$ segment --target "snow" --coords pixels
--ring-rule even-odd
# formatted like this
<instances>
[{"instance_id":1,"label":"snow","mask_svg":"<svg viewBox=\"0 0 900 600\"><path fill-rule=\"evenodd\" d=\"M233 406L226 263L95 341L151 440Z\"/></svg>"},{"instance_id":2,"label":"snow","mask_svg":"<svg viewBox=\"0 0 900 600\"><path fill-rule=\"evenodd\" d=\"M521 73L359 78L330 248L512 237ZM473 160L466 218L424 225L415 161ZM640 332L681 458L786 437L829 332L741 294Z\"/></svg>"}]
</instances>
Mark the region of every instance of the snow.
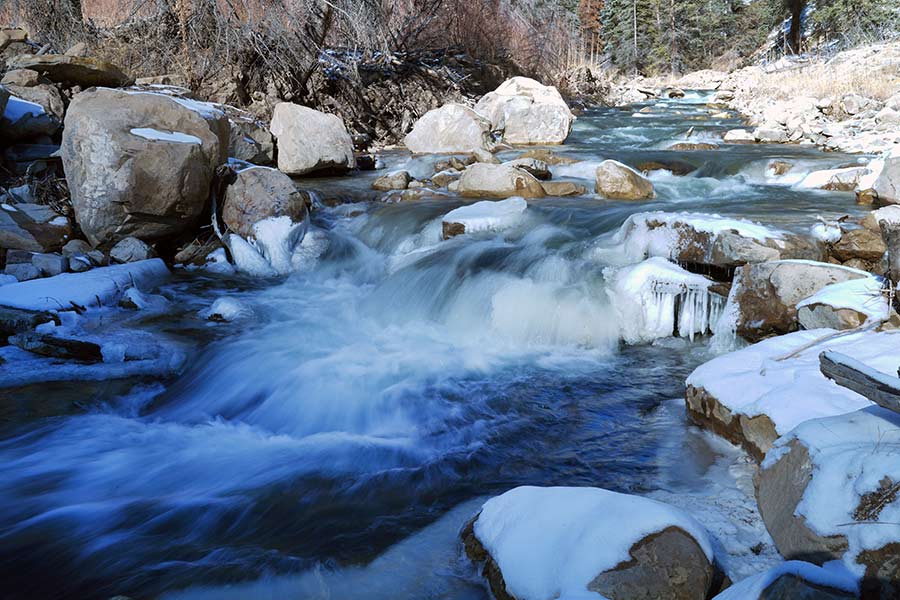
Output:
<instances>
[{"instance_id":1,"label":"snow","mask_svg":"<svg viewBox=\"0 0 900 600\"><path fill-rule=\"evenodd\" d=\"M512 197L504 200L494 201L482 201L460 207L449 212L443 218L443 223L458 223L464 225L466 233L482 231L496 231L511 227L518 221L527 208L527 203L522 197Z\"/></svg>"},{"instance_id":2,"label":"snow","mask_svg":"<svg viewBox=\"0 0 900 600\"><path fill-rule=\"evenodd\" d=\"M39 104L32 102L10 95L3 116L13 124L26 115L35 116L39 116L45 113L44 109Z\"/></svg>"},{"instance_id":3,"label":"snow","mask_svg":"<svg viewBox=\"0 0 900 600\"><path fill-rule=\"evenodd\" d=\"M242 317L247 316L252 312L248 307L238 300L227 296L224 296L216 299L210 307L201 311L200 316L209 320L216 320L230 322Z\"/></svg>"},{"instance_id":4,"label":"snow","mask_svg":"<svg viewBox=\"0 0 900 600\"><path fill-rule=\"evenodd\" d=\"M879 489L884 478L889 478L892 484L900 481L900 462L896 459L900 451L900 415L878 406L871 407L846 415L807 421L776 442L776 448L783 451L764 460L762 468L769 468L792 441L797 440L808 450L814 473L795 512L805 518L806 525L822 536L841 535L848 539L848 549L843 558L845 566L857 575L862 575L864 568L855 561L861 551L878 549L889 543L900 541L900 500L891 498L873 520L859 521L853 516L863 495ZM867 358L852 354L871 367L875 363ZM896 341L892 349L896 351Z\"/></svg>"},{"instance_id":5,"label":"snow","mask_svg":"<svg viewBox=\"0 0 900 600\"><path fill-rule=\"evenodd\" d=\"M10 212L17 212L17 210L14 206L4 203L0 204L0 208L1 206L3 210Z\"/></svg>"},{"instance_id":6,"label":"snow","mask_svg":"<svg viewBox=\"0 0 900 600\"><path fill-rule=\"evenodd\" d=\"M131 134L148 140L202 145L202 140L198 137L180 132L167 132L149 128L136 128L129 130Z\"/></svg>"},{"instance_id":7,"label":"snow","mask_svg":"<svg viewBox=\"0 0 900 600\"><path fill-rule=\"evenodd\" d=\"M687 379L686 384L703 388L733 413L750 416L767 415L773 423L778 434L782 436L807 420L845 414L871 406L871 402L851 390L841 387L820 373L818 354L826 350L833 350L849 355L882 372L895 373L897 368L897 350L900 346L900 334L888 331L855 333L831 339L805 350L797 356L781 361L775 361L812 341L834 332L831 328L796 332L772 338L716 358L696 368Z\"/></svg>"},{"instance_id":8,"label":"snow","mask_svg":"<svg viewBox=\"0 0 900 600\"><path fill-rule=\"evenodd\" d=\"M888 319L890 308L883 292L883 278L872 276L863 278L850 280L826 286L811 296L799 302L797 308L819 304L827 305L837 309L851 309L866 315L868 321L876 320L881 321Z\"/></svg>"},{"instance_id":9,"label":"snow","mask_svg":"<svg viewBox=\"0 0 900 600\"><path fill-rule=\"evenodd\" d=\"M253 276L266 277L289 274L299 266L294 259L294 252L301 245L309 226L308 216L302 223L295 223L287 216L265 218L253 225L254 235L247 240L235 234L229 234L229 243L236 270Z\"/></svg>"},{"instance_id":10,"label":"snow","mask_svg":"<svg viewBox=\"0 0 900 600\"><path fill-rule=\"evenodd\" d=\"M17 283L18 281L15 276L4 274L0 274L0 286L8 285Z\"/></svg>"},{"instance_id":11,"label":"snow","mask_svg":"<svg viewBox=\"0 0 900 600\"><path fill-rule=\"evenodd\" d=\"M156 287L168 277L169 272L162 260L156 258L136 262L94 269L81 273L66 273L52 277L28 281L0 287L0 305L31 310L48 311L58 311L71 310L73 304L85 307L114 304L129 287L144 289Z\"/></svg>"},{"instance_id":12,"label":"snow","mask_svg":"<svg viewBox=\"0 0 900 600\"><path fill-rule=\"evenodd\" d=\"M864 191L873 188L877 180L881 174L884 168L887 156L887 154L884 156L871 160L867 166L868 172L858 179L856 187L857 191Z\"/></svg>"},{"instance_id":13,"label":"snow","mask_svg":"<svg viewBox=\"0 0 900 600\"><path fill-rule=\"evenodd\" d=\"M842 235L842 231L839 224L833 223L820 222L812 226L810 232L813 238L826 243L835 243L839 241Z\"/></svg>"},{"instance_id":14,"label":"snow","mask_svg":"<svg viewBox=\"0 0 900 600\"><path fill-rule=\"evenodd\" d=\"M854 593L858 590L855 579L841 569L827 568L833 566L827 564L825 568L801 561L787 561L759 574L747 578L736 583L715 597L714 600L749 600L762 598L766 589L783 575L794 575L808 582L821 586L829 587Z\"/></svg>"},{"instance_id":15,"label":"snow","mask_svg":"<svg viewBox=\"0 0 900 600\"><path fill-rule=\"evenodd\" d=\"M638 264L610 272L611 284L607 291L615 308L624 341L631 344L648 342L659 338L670 337L674 333L692 340L695 334L705 334L718 319L725 299L708 291L711 281L704 277L687 271L663 258L653 257Z\"/></svg>"},{"instance_id":16,"label":"snow","mask_svg":"<svg viewBox=\"0 0 900 600\"><path fill-rule=\"evenodd\" d=\"M202 269L211 272L226 275L234 274L235 270L234 267L229 263L226 252L224 248L219 248L207 255L205 264Z\"/></svg>"},{"instance_id":17,"label":"snow","mask_svg":"<svg viewBox=\"0 0 900 600\"><path fill-rule=\"evenodd\" d=\"M169 99L209 120L224 118L225 114L218 104L199 101L159 92L153 92L141 90L124 90L131 95L143 94L157 96Z\"/></svg>"},{"instance_id":18,"label":"snow","mask_svg":"<svg viewBox=\"0 0 900 600\"><path fill-rule=\"evenodd\" d=\"M678 252L681 239L680 229L685 229L708 233L715 236L724 232L733 231L744 237L762 242L782 239L782 232L750 221L723 217L715 214L653 211L633 214L627 219L613 237L613 241L623 245L625 254L633 258L643 258L649 256L659 256L673 259ZM647 222L663 224L651 229Z\"/></svg>"},{"instance_id":19,"label":"snow","mask_svg":"<svg viewBox=\"0 0 900 600\"><path fill-rule=\"evenodd\" d=\"M851 184L856 185L859 180L871 172L865 167L848 167L844 168L812 171L797 184L797 187L803 189L822 189L829 185L844 184Z\"/></svg>"},{"instance_id":20,"label":"snow","mask_svg":"<svg viewBox=\"0 0 900 600\"><path fill-rule=\"evenodd\" d=\"M599 594L590 593L586 587L596 576L630 559L629 551L632 546L647 536L673 526L681 528L694 537L709 560L713 560L712 546L706 531L685 512L657 501L591 487L544 487L522 486L486 501L474 527L475 535L499 566L509 593L520 600L547 600L559 598L601 598Z\"/></svg>"},{"instance_id":21,"label":"snow","mask_svg":"<svg viewBox=\"0 0 900 600\"><path fill-rule=\"evenodd\" d=\"M900 223L900 206L896 205L890 205L873 211L873 215L877 224L883 221L892 224Z\"/></svg>"}]
</instances>

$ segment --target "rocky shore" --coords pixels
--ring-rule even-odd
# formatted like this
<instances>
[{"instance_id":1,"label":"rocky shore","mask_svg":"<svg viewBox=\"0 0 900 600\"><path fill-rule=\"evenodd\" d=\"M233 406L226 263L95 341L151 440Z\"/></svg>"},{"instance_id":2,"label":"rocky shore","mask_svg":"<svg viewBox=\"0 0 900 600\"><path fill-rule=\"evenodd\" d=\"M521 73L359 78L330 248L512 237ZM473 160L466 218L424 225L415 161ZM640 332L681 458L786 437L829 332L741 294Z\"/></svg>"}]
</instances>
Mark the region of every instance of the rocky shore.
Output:
<instances>
[{"instance_id":1,"label":"rocky shore","mask_svg":"<svg viewBox=\"0 0 900 600\"><path fill-rule=\"evenodd\" d=\"M900 417L821 373L818 353L834 349L855 359L893 386L900 339L896 309L900 232L900 88L883 100L851 93L756 104L752 72L694 75L694 88L706 81L718 90L706 109L711 113L739 108L756 128L730 132L721 140L678 141L677 152L718 152L735 143L803 143L883 155L841 169L806 173L799 186L856 192L859 200L880 206L861 219L823 219L805 234L713 213L647 211L630 214L615 234L592 248L597 255L616 257L603 275L626 345L709 335L722 352L687 378L686 411L694 423L742 447L759 463L756 490L759 513L785 563L744 581L730 581L717 558L710 533L688 512L652 499L588 487L518 487L487 501L460 534L464 548L497 599L597 598L630 599L896 598L900 579L900 540L897 451ZM0 330L7 341L0 355L4 389L52 379L60 364L76 369L81 379L174 374L185 361L185 349L153 339L136 339L122 325L135 311L159 317L170 300L155 292L173 272L277 278L314 267L329 245L310 220L323 205L341 203L328 188L365 170L380 171L367 192L377 202L396 203L452 198L477 200L444 213L434 243L465 243L469 236L516 227L543 197L588 196L628 203L652 202L659 193L647 169L608 157L593 168L593 190L554 174L554 168L576 161L552 150L567 140L577 117L557 89L520 76L507 80L473 105L448 101L408 125L404 151L436 159L423 169L379 170L382 158L363 151L342 116L288 103L277 103L268 122L232 106L196 100L186 88L134 81L117 67L72 51L64 54L39 54L20 29L0 33L7 68L0 84L0 139L9 186L0 187ZM225 297L198 313L203 321L226 322L240 318L245 308ZM678 97L692 80L661 88L633 86L629 99ZM860 60L894 62L895 46L876 54L832 63L853 70ZM774 178L789 176L794 164L773 161L767 168Z\"/></svg>"}]
</instances>

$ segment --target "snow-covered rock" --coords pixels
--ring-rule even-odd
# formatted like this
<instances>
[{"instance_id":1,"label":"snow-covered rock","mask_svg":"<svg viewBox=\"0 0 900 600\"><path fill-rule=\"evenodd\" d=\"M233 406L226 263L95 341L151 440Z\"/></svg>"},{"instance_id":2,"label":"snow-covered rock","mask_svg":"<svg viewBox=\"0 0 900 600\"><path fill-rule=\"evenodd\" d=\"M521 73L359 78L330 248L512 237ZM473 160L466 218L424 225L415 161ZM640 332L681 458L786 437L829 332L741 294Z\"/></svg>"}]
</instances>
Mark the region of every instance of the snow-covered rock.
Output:
<instances>
[{"instance_id":1,"label":"snow-covered rock","mask_svg":"<svg viewBox=\"0 0 900 600\"><path fill-rule=\"evenodd\" d=\"M268 217L252 225L252 234L245 238L236 234L228 234L227 238L235 268L242 273L258 277L269 277L288 274L302 267L302 257L296 252L302 243L309 227L308 215L302 222L296 222L289 216Z\"/></svg>"},{"instance_id":2,"label":"snow-covered rock","mask_svg":"<svg viewBox=\"0 0 900 600\"><path fill-rule=\"evenodd\" d=\"M493 201L482 201L460 207L449 212L442 218L442 236L445 240L458 235L483 231L499 231L516 225L521 219L527 207L527 202L522 197L514 197L503 200Z\"/></svg>"},{"instance_id":3,"label":"snow-covered rock","mask_svg":"<svg viewBox=\"0 0 900 600\"><path fill-rule=\"evenodd\" d=\"M459 194L465 197L496 198L507 198L515 196L527 198L543 197L545 194L540 182L532 175L526 171L511 166L482 163L475 163L466 168L459 180L457 190Z\"/></svg>"},{"instance_id":4,"label":"snow-covered rock","mask_svg":"<svg viewBox=\"0 0 900 600\"><path fill-rule=\"evenodd\" d=\"M460 104L448 103L441 107L429 111L415 123L412 130L405 138L404 143L409 150L414 153L465 153L480 150L491 151L494 145L491 136L491 122L470 108Z\"/></svg>"},{"instance_id":5,"label":"snow-covered rock","mask_svg":"<svg viewBox=\"0 0 900 600\"><path fill-rule=\"evenodd\" d=\"M872 188L881 202L900 204L900 145L896 145L883 158L883 165L879 172L877 177L872 184Z\"/></svg>"},{"instance_id":6,"label":"snow-covered rock","mask_svg":"<svg viewBox=\"0 0 900 600\"><path fill-rule=\"evenodd\" d=\"M503 141L509 144L562 144L570 133L575 117L556 88L543 85L536 81L525 77L515 77L504 82L496 90L485 95L475 106L475 111L491 120L491 130L501 132Z\"/></svg>"},{"instance_id":7,"label":"snow-covered rock","mask_svg":"<svg viewBox=\"0 0 900 600\"><path fill-rule=\"evenodd\" d=\"M822 250L805 239L778 230L745 220L722 217L718 215L698 213L674 213L655 211L639 213L629 216L612 239L632 261L636 261L652 256L661 256L682 264L731 269L740 265L784 258L819 258Z\"/></svg>"},{"instance_id":8,"label":"snow-covered rock","mask_svg":"<svg viewBox=\"0 0 900 600\"><path fill-rule=\"evenodd\" d=\"M900 562L897 557L900 546L900 463L897 458L900 447L900 415L878 406L873 406L852 413L806 421L778 440L761 466L757 495L761 514L782 556L820 563L840 559L851 572L863 577L862 594L864 598L894 598L900 596Z\"/></svg>"},{"instance_id":9,"label":"snow-covered rock","mask_svg":"<svg viewBox=\"0 0 900 600\"><path fill-rule=\"evenodd\" d=\"M806 177L797 184L797 187L809 189L820 189L838 191L852 191L857 188L860 179L869 174L870 170L866 167L848 167L845 168L822 170L810 172Z\"/></svg>"},{"instance_id":10,"label":"snow-covered rock","mask_svg":"<svg viewBox=\"0 0 900 600\"><path fill-rule=\"evenodd\" d=\"M818 355L822 350L830 349L852 356L872 367L887 373L896 373L897 335L887 332L856 333L832 339L828 343L813 347L785 360L777 360L834 331L826 329L796 332L768 339L740 350L717 357L695 369L687 379L687 411L694 421L734 443L743 445L755 458L761 459L771 447L775 440L803 422L811 419L844 414L873 405L868 400L826 378L820 372Z\"/></svg>"},{"instance_id":11,"label":"snow-covered rock","mask_svg":"<svg viewBox=\"0 0 900 600\"><path fill-rule=\"evenodd\" d=\"M756 139L752 132L745 129L733 129L726 132L723 138L724 142L729 143L754 143Z\"/></svg>"},{"instance_id":12,"label":"snow-covered rock","mask_svg":"<svg viewBox=\"0 0 900 600\"><path fill-rule=\"evenodd\" d=\"M850 280L826 286L811 296L801 301L797 305L799 323L805 329L831 328L840 330L856 328L869 321L884 321L889 317L890 309L884 290L884 282L880 277L875 276Z\"/></svg>"},{"instance_id":13,"label":"snow-covered rock","mask_svg":"<svg viewBox=\"0 0 900 600\"><path fill-rule=\"evenodd\" d=\"M62 145L62 158L77 222L91 243L97 245L133 236L149 242L180 233L193 224L208 204L210 186L217 166L225 162L229 132L228 122L223 113L212 105L154 93L134 92L99 88L83 92L74 97L66 114Z\"/></svg>"},{"instance_id":14,"label":"snow-covered rock","mask_svg":"<svg viewBox=\"0 0 900 600\"><path fill-rule=\"evenodd\" d=\"M210 307L201 311L200 316L205 319L212 321L223 322L231 322L243 317L248 316L252 314L252 310L240 301L234 298L226 296L223 296L216 299Z\"/></svg>"},{"instance_id":15,"label":"snow-covered rock","mask_svg":"<svg viewBox=\"0 0 900 600\"><path fill-rule=\"evenodd\" d=\"M613 160L604 160L595 170L595 188L596 192L607 198L625 200L646 200L655 198L656 194L652 184L648 179L627 165Z\"/></svg>"},{"instance_id":16,"label":"snow-covered rock","mask_svg":"<svg viewBox=\"0 0 900 600\"><path fill-rule=\"evenodd\" d=\"M728 303L734 308L725 312L734 316L733 330L741 337L750 341L757 341L768 336L786 333L796 330L799 325L797 313L798 303L831 284L870 277L866 272L834 264L800 260L780 260L742 266L736 270Z\"/></svg>"},{"instance_id":17,"label":"snow-covered rock","mask_svg":"<svg viewBox=\"0 0 900 600\"><path fill-rule=\"evenodd\" d=\"M84 307L95 307L99 305L113 305L121 298L123 293L130 287L136 287L142 290L150 290L165 281L170 273L161 259L152 259L143 261L94 269L81 273L66 273L52 277L3 286L0 290L0 305L36 311L61 311L72 310L73 306Z\"/></svg>"},{"instance_id":18,"label":"snow-covered rock","mask_svg":"<svg viewBox=\"0 0 900 600\"><path fill-rule=\"evenodd\" d=\"M278 169L289 175L303 175L325 169L339 171L345 171L356 167L352 139L340 117L293 103L282 102L275 106L270 126L271 133L276 137L278 152Z\"/></svg>"},{"instance_id":19,"label":"snow-covered rock","mask_svg":"<svg viewBox=\"0 0 900 600\"><path fill-rule=\"evenodd\" d=\"M620 324L623 341L631 344L642 343L676 335L693 339L694 335L710 332L720 315L725 300L722 296L708 291L712 281L705 277L691 273L664 258L652 257L638 264L619 269L610 274L611 280L608 292Z\"/></svg>"},{"instance_id":20,"label":"snow-covered rock","mask_svg":"<svg viewBox=\"0 0 900 600\"><path fill-rule=\"evenodd\" d=\"M609 598L632 600L643 598L665 598L669 600L704 600L714 581L713 552L707 533L695 520L681 510L653 500L589 487L537 487L523 486L486 501L478 517L462 531L467 554L475 562L486 562L485 573L497 600L537 600Z\"/></svg>"},{"instance_id":21,"label":"snow-covered rock","mask_svg":"<svg viewBox=\"0 0 900 600\"><path fill-rule=\"evenodd\" d=\"M787 561L756 575L747 578L735 583L717 596L712 600L849 600L857 597L857 583L854 578L843 572L833 569L827 570L813 564L801 561Z\"/></svg>"},{"instance_id":22,"label":"snow-covered rock","mask_svg":"<svg viewBox=\"0 0 900 600\"><path fill-rule=\"evenodd\" d=\"M308 212L308 197L296 187L290 177L277 170L265 167L253 167L238 171L235 181L227 188L222 209L222 219L231 231L245 237L253 235L253 226L258 222L268 218L286 216L294 223L303 222Z\"/></svg>"}]
</instances>

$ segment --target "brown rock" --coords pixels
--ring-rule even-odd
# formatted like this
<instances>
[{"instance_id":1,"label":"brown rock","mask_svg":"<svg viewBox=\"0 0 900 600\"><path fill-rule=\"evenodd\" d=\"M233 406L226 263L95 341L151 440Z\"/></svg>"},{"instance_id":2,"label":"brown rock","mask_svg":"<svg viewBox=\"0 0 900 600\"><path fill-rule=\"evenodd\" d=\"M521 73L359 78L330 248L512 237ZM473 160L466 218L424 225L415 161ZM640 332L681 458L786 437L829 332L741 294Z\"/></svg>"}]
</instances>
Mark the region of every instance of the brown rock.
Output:
<instances>
[{"instance_id":1,"label":"brown rock","mask_svg":"<svg viewBox=\"0 0 900 600\"><path fill-rule=\"evenodd\" d=\"M660 159L662 160L647 161L641 162L636 166L637 170L646 173L658 170L666 170L671 172L672 174L681 176L686 175L696 170L696 167L686 162L676 160Z\"/></svg>"},{"instance_id":2,"label":"brown rock","mask_svg":"<svg viewBox=\"0 0 900 600\"><path fill-rule=\"evenodd\" d=\"M632 168L613 160L605 160L596 168L596 192L607 198L625 200L647 200L655 198L656 194L650 181Z\"/></svg>"},{"instance_id":3,"label":"brown rock","mask_svg":"<svg viewBox=\"0 0 900 600\"><path fill-rule=\"evenodd\" d=\"M570 157L563 156L546 149L531 149L519 155L518 159L528 159L530 158L539 160L549 165L567 165L581 162L580 160Z\"/></svg>"},{"instance_id":4,"label":"brown rock","mask_svg":"<svg viewBox=\"0 0 900 600\"><path fill-rule=\"evenodd\" d=\"M294 222L302 222L308 214L308 197L295 186L291 178L277 170L263 167L243 169L237 175L235 182L228 187L222 213L223 220L229 229L245 238L253 235L253 225L265 218L287 216Z\"/></svg>"},{"instance_id":5,"label":"brown rock","mask_svg":"<svg viewBox=\"0 0 900 600\"><path fill-rule=\"evenodd\" d=\"M545 194L540 182L530 174L520 169L503 165L494 165L483 163L475 163L466 169L458 181L458 191L463 197L505 198L516 196L526 198L543 197Z\"/></svg>"},{"instance_id":6,"label":"brown rock","mask_svg":"<svg viewBox=\"0 0 900 600\"><path fill-rule=\"evenodd\" d=\"M121 71L117 66L99 59L65 55L43 54L45 55L21 55L7 61L7 66L11 69L31 69L43 74L49 79L54 82L80 86L86 88L95 86L108 87L121 87L133 83L133 79Z\"/></svg>"},{"instance_id":7,"label":"brown rock","mask_svg":"<svg viewBox=\"0 0 900 600\"><path fill-rule=\"evenodd\" d=\"M764 415L749 417L745 415L736 415L704 389L688 385L686 392L686 406L688 415L692 421L702 428L707 429L737 445L742 446L757 462L761 462L778 437L774 424L768 416Z\"/></svg>"},{"instance_id":8,"label":"brown rock","mask_svg":"<svg viewBox=\"0 0 900 600\"><path fill-rule=\"evenodd\" d=\"M38 72L28 69L14 69L6 72L0 80L0 84L27 87L32 87L38 85L41 79Z\"/></svg>"},{"instance_id":9,"label":"brown rock","mask_svg":"<svg viewBox=\"0 0 900 600\"><path fill-rule=\"evenodd\" d=\"M880 233L864 228L844 231L840 240L832 246L832 254L842 262L857 259L870 262L879 262L887 249Z\"/></svg>"},{"instance_id":10,"label":"brown rock","mask_svg":"<svg viewBox=\"0 0 900 600\"><path fill-rule=\"evenodd\" d=\"M380 177L373 182L372 187L375 190L380 191L403 190L407 188L412 180L410 174L406 171L399 171L387 174Z\"/></svg>"},{"instance_id":11,"label":"brown rock","mask_svg":"<svg viewBox=\"0 0 900 600\"><path fill-rule=\"evenodd\" d=\"M588 191L586 187L575 183L564 181L548 181L541 184L546 195L555 197L574 196L586 195Z\"/></svg>"},{"instance_id":12,"label":"brown rock","mask_svg":"<svg viewBox=\"0 0 900 600\"><path fill-rule=\"evenodd\" d=\"M703 142L679 142L668 147L668 150L673 151L694 151L715 150L719 148L718 144Z\"/></svg>"}]
</instances>

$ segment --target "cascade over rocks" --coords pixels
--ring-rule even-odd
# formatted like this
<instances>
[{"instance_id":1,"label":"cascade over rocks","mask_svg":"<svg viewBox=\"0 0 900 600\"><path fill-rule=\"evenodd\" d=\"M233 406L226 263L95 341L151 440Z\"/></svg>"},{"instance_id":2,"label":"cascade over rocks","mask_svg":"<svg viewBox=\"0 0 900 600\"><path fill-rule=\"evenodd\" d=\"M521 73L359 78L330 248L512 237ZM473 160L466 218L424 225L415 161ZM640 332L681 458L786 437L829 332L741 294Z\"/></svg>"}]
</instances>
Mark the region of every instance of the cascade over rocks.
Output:
<instances>
[{"instance_id":1,"label":"cascade over rocks","mask_svg":"<svg viewBox=\"0 0 900 600\"><path fill-rule=\"evenodd\" d=\"M302 222L308 214L308 196L297 189L290 177L277 170L264 167L254 167L239 171L234 182L227 188L222 211L222 219L230 230L245 238L254 235L253 226L258 222L271 217L289 216L292 222Z\"/></svg>"},{"instance_id":2,"label":"cascade over rocks","mask_svg":"<svg viewBox=\"0 0 900 600\"><path fill-rule=\"evenodd\" d=\"M151 241L178 234L193 224L207 205L215 169L226 160L229 135L228 121L222 112L210 105L152 93L130 92L99 88L76 95L66 115L62 146L62 158L77 222L90 242L95 245L111 242L130 236Z\"/></svg>"},{"instance_id":3,"label":"cascade over rocks","mask_svg":"<svg viewBox=\"0 0 900 600\"><path fill-rule=\"evenodd\" d=\"M345 171L355 168L352 139L340 117L295 104L283 102L276 105L273 113L270 130L277 139L278 147L278 169L289 175L302 175L323 170Z\"/></svg>"},{"instance_id":4,"label":"cascade over rocks","mask_svg":"<svg viewBox=\"0 0 900 600\"><path fill-rule=\"evenodd\" d=\"M595 174L596 178L595 191L607 198L623 200L646 200L655 198L656 194L652 184L648 179L629 166L613 160L605 160L597 168Z\"/></svg>"},{"instance_id":5,"label":"cascade over rocks","mask_svg":"<svg viewBox=\"0 0 900 600\"><path fill-rule=\"evenodd\" d=\"M679 509L648 499L592 488L565 487L543 488L526 486L516 488L486 502L478 515L461 533L467 557L483 566L482 572L497 600L550 600L562 597L581 597L590 591L613 600L641 600L649 598L664 598L674 600L705 600L718 582L710 543L706 533L692 518Z\"/></svg>"},{"instance_id":6,"label":"cascade over rocks","mask_svg":"<svg viewBox=\"0 0 900 600\"><path fill-rule=\"evenodd\" d=\"M541 183L527 171L506 165L495 165L484 163L475 163L467 168L457 182L457 192L464 197L505 198L516 196L527 198L543 197L545 193Z\"/></svg>"},{"instance_id":7,"label":"cascade over rocks","mask_svg":"<svg viewBox=\"0 0 900 600\"><path fill-rule=\"evenodd\" d=\"M807 261L781 260L748 265L739 267L735 273L734 284L728 301L736 306L736 333L741 337L750 341L757 341L771 335L778 335L797 330L799 326L797 307L798 303L831 284L867 277L865 272L837 265Z\"/></svg>"},{"instance_id":8,"label":"cascade over rocks","mask_svg":"<svg viewBox=\"0 0 900 600\"><path fill-rule=\"evenodd\" d=\"M434 153L470 153L478 151L491 151L494 146L491 136L491 122L470 108L460 104L449 103L429 111L418 120L405 138L404 143L409 151L417 154Z\"/></svg>"},{"instance_id":9,"label":"cascade over rocks","mask_svg":"<svg viewBox=\"0 0 900 600\"><path fill-rule=\"evenodd\" d=\"M475 106L475 111L490 120L492 130L501 132L503 141L512 145L562 144L570 133L575 117L555 87L543 85L532 79L524 77L513 77L502 84L496 90L485 95Z\"/></svg>"}]
</instances>

